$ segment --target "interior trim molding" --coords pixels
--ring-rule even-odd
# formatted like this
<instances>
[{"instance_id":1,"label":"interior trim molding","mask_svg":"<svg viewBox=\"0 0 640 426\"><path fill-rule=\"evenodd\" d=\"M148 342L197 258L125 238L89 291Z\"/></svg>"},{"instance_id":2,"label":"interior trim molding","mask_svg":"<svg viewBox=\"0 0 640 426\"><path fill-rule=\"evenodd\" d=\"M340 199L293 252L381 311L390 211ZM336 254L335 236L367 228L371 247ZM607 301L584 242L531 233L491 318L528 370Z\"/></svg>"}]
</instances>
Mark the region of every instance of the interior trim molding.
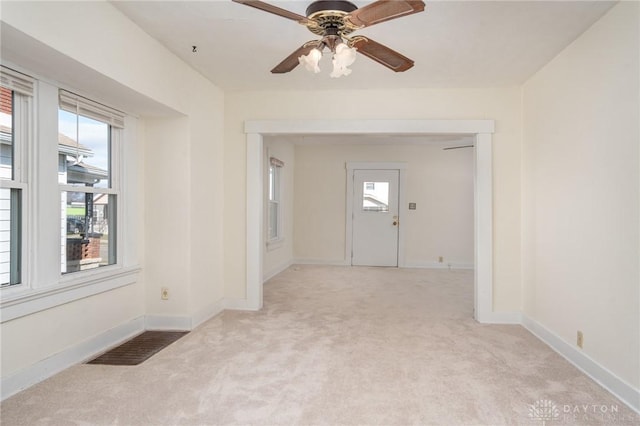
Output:
<instances>
[{"instance_id":1,"label":"interior trim molding","mask_svg":"<svg viewBox=\"0 0 640 426\"><path fill-rule=\"evenodd\" d=\"M635 388L625 381L578 349L569 344L563 339L548 329L538 322L523 314L522 315L522 325L535 336L589 377L612 394L621 400L640 415L640 389Z\"/></svg>"},{"instance_id":2,"label":"interior trim molding","mask_svg":"<svg viewBox=\"0 0 640 426\"><path fill-rule=\"evenodd\" d=\"M192 328L192 317L186 316L153 315L145 315L145 330L165 330L186 331L190 331Z\"/></svg>"},{"instance_id":3,"label":"interior trim molding","mask_svg":"<svg viewBox=\"0 0 640 426\"><path fill-rule=\"evenodd\" d=\"M145 330L145 316L140 316L128 322L113 328L36 363L18 372L0 380L1 401L56 374L74 365L84 362L105 351L120 344Z\"/></svg>"},{"instance_id":4,"label":"interior trim molding","mask_svg":"<svg viewBox=\"0 0 640 426\"><path fill-rule=\"evenodd\" d=\"M251 309L248 304L247 299L239 298L224 298L224 310L239 310L250 311L254 311L257 309Z\"/></svg>"},{"instance_id":5,"label":"interior trim molding","mask_svg":"<svg viewBox=\"0 0 640 426\"><path fill-rule=\"evenodd\" d=\"M254 120L246 121L244 128L246 134L464 134L495 133L495 120L378 120L364 119L362 120Z\"/></svg>"},{"instance_id":6,"label":"interior trim molding","mask_svg":"<svg viewBox=\"0 0 640 426\"><path fill-rule=\"evenodd\" d=\"M248 309L260 310L263 300L262 286L263 280L264 242L263 221L263 178L263 135L373 135L377 134L392 135L410 135L450 134L475 136L474 176L474 263L476 267L474 274L474 319L484 323L493 311L493 234L492 145L492 134L495 128L495 120L251 120L244 123L246 137L246 284L246 301Z\"/></svg>"},{"instance_id":7,"label":"interior trim molding","mask_svg":"<svg viewBox=\"0 0 640 426\"><path fill-rule=\"evenodd\" d=\"M298 258L293 260L292 264L294 265L298 264L299 265L319 265L340 266L350 266L350 262L346 259L328 259L306 258Z\"/></svg>"},{"instance_id":8,"label":"interior trim molding","mask_svg":"<svg viewBox=\"0 0 640 426\"><path fill-rule=\"evenodd\" d=\"M410 268L433 269L470 270L474 270L474 264L467 262L442 262L444 263L436 262L412 262L410 261L405 263L405 268Z\"/></svg>"}]
</instances>

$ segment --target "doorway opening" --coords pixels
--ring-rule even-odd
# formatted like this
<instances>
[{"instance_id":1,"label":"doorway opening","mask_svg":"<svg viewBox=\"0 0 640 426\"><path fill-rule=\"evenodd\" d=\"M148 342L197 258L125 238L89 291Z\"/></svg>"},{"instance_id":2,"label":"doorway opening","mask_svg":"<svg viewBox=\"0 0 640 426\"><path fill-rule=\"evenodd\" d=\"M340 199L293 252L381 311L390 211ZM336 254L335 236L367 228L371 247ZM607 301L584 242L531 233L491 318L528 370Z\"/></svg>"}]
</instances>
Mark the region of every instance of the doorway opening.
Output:
<instances>
[{"instance_id":1,"label":"doorway opening","mask_svg":"<svg viewBox=\"0 0 640 426\"><path fill-rule=\"evenodd\" d=\"M264 216L263 195L264 182L263 167L263 136L292 135L457 135L473 136L474 141L474 318L480 322L492 322L493 312L492 293L492 146L493 120L384 120L282 121L245 121L245 129L247 145L246 170L247 177L246 220L246 308L258 310L262 307L263 252L264 248L263 220Z\"/></svg>"}]
</instances>

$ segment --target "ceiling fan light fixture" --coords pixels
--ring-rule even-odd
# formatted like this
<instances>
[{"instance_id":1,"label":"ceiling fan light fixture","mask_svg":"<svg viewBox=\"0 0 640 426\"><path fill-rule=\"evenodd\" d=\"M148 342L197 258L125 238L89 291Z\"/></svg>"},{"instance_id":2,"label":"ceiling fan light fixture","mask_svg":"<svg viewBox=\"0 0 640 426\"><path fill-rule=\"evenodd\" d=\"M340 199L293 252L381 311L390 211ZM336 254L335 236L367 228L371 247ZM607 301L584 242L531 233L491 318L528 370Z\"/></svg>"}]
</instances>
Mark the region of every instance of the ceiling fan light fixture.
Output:
<instances>
[{"instance_id":1,"label":"ceiling fan light fixture","mask_svg":"<svg viewBox=\"0 0 640 426\"><path fill-rule=\"evenodd\" d=\"M308 71L316 73L320 73L319 62L322 57L322 54L320 50L314 47L307 55L303 55L298 58L299 63L305 67Z\"/></svg>"},{"instance_id":2,"label":"ceiling fan light fixture","mask_svg":"<svg viewBox=\"0 0 640 426\"><path fill-rule=\"evenodd\" d=\"M333 70L330 76L334 78L337 78L351 74L352 70L347 68L353 64L356 58L356 49L350 47L345 43L340 43L336 48L333 57Z\"/></svg>"}]
</instances>

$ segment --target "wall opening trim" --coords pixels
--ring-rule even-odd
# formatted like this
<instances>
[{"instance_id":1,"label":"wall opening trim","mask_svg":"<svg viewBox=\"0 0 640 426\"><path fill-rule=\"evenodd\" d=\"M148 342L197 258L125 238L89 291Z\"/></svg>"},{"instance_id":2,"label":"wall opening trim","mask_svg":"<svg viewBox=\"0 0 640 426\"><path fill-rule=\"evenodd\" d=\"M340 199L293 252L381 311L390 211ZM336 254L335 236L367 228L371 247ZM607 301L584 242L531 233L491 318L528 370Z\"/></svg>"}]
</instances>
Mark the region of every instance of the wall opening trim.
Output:
<instances>
[{"instance_id":1,"label":"wall opening trim","mask_svg":"<svg viewBox=\"0 0 640 426\"><path fill-rule=\"evenodd\" d=\"M262 290L264 237L263 232L263 136L283 135L470 135L475 137L474 148L474 251L475 264L474 281L474 318L480 322L493 322L493 278L492 273L493 251L492 220L492 140L495 125L493 120L254 120L245 122L245 128L247 148L246 155L246 292L247 309L260 310L263 304L263 294Z\"/></svg>"}]
</instances>

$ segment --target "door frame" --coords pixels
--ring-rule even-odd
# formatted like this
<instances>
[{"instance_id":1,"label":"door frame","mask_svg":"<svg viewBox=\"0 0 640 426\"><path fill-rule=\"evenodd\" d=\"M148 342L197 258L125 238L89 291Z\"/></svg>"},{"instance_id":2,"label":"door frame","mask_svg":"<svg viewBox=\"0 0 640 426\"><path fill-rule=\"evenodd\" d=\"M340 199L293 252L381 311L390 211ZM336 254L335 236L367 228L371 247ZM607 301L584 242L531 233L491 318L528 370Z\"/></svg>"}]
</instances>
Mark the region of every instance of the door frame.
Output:
<instances>
[{"instance_id":1,"label":"door frame","mask_svg":"<svg viewBox=\"0 0 640 426\"><path fill-rule=\"evenodd\" d=\"M406 211L402 208L406 203L406 180L407 162L346 162L347 174L346 197L345 255L349 257L348 262L350 266L352 262L353 236L353 206L354 174L355 170L399 170L398 205L399 209L398 216L399 223L398 232L398 244L397 263L398 267L405 267L405 257L404 246L405 236L403 224L406 218Z\"/></svg>"},{"instance_id":2,"label":"door frame","mask_svg":"<svg viewBox=\"0 0 640 426\"><path fill-rule=\"evenodd\" d=\"M494 120L341 120L251 120L245 122L244 129L246 136L246 294L244 309L259 310L263 305L263 256L264 246L263 223L263 135L444 135L475 135L474 167L474 318L481 323L501 322L501 314L493 311L493 276L492 175L492 137L495 127Z\"/></svg>"}]
</instances>

